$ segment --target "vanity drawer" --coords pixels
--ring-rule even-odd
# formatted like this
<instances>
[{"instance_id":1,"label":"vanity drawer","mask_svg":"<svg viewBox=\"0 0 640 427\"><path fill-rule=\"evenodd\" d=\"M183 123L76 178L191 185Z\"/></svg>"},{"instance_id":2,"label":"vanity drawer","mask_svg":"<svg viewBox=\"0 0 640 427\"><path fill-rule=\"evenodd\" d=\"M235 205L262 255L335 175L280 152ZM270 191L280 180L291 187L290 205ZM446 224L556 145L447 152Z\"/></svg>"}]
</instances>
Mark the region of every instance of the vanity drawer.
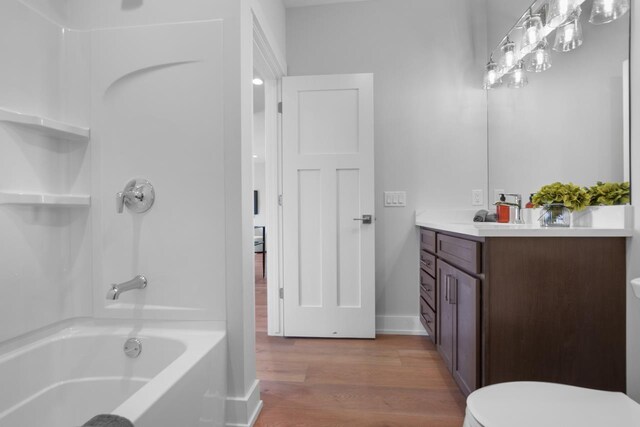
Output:
<instances>
[{"instance_id":1,"label":"vanity drawer","mask_svg":"<svg viewBox=\"0 0 640 427\"><path fill-rule=\"evenodd\" d=\"M429 306L425 300L421 298L420 301L420 320L433 342L436 343L436 329L435 325L436 317L434 312Z\"/></svg>"},{"instance_id":2,"label":"vanity drawer","mask_svg":"<svg viewBox=\"0 0 640 427\"><path fill-rule=\"evenodd\" d=\"M429 251L435 254L436 250L436 233L430 230L421 228L420 231L420 241L421 249Z\"/></svg>"},{"instance_id":3,"label":"vanity drawer","mask_svg":"<svg viewBox=\"0 0 640 427\"><path fill-rule=\"evenodd\" d=\"M421 270L420 273L420 294L423 299L427 302L432 309L435 309L436 305L435 304L436 298L435 291L436 293L435 279L425 272L426 271Z\"/></svg>"},{"instance_id":4,"label":"vanity drawer","mask_svg":"<svg viewBox=\"0 0 640 427\"><path fill-rule=\"evenodd\" d=\"M431 276L435 277L436 273L436 264L435 260L436 260L435 256L431 254L424 250L421 250L420 255L420 261L421 269L425 271L431 275Z\"/></svg>"},{"instance_id":5,"label":"vanity drawer","mask_svg":"<svg viewBox=\"0 0 640 427\"><path fill-rule=\"evenodd\" d=\"M481 244L482 243L455 237L439 234L437 235L437 252L440 257L458 267L469 272L477 274L482 272L481 257Z\"/></svg>"}]
</instances>

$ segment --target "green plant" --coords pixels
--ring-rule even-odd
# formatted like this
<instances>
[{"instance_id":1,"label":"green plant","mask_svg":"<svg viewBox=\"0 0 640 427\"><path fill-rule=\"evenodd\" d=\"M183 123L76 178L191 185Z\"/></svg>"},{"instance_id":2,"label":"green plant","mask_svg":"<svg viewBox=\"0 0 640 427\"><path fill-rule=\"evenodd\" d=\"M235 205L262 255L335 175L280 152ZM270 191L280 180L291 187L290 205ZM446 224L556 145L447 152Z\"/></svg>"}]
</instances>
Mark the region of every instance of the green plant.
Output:
<instances>
[{"instance_id":1,"label":"green plant","mask_svg":"<svg viewBox=\"0 0 640 427\"><path fill-rule=\"evenodd\" d=\"M597 182L597 184L588 189L590 200L589 204L592 206L603 205L607 206L614 205L622 205L630 203L630 186L629 182L614 183L606 182L608 183Z\"/></svg>"},{"instance_id":2,"label":"green plant","mask_svg":"<svg viewBox=\"0 0 640 427\"><path fill-rule=\"evenodd\" d=\"M572 183L564 184L556 181L555 183L543 186L533 197L532 201L536 207L539 207L546 204L558 203L562 204L570 210L573 211L578 211L582 210L588 206L590 201L590 195L587 190Z\"/></svg>"}]
</instances>

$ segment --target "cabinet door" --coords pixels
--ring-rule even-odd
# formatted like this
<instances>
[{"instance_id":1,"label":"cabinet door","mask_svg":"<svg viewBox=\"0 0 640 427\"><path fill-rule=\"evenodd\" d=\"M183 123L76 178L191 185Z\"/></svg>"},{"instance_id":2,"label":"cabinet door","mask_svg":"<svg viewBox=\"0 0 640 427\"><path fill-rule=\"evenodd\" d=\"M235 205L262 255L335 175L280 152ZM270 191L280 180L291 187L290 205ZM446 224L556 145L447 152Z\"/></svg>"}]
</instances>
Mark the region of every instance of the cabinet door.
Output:
<instances>
[{"instance_id":1,"label":"cabinet door","mask_svg":"<svg viewBox=\"0 0 640 427\"><path fill-rule=\"evenodd\" d=\"M437 347L440 354L449 370L453 372L454 340L454 308L449 299L449 295L452 279L453 268L447 264L438 260L437 267L437 287L438 285L437 298L438 303L437 312Z\"/></svg>"},{"instance_id":2,"label":"cabinet door","mask_svg":"<svg viewBox=\"0 0 640 427\"><path fill-rule=\"evenodd\" d=\"M452 268L449 289L449 301L454 308L453 319L453 329L454 349L452 370L454 378L464 394L468 395L479 387L480 329L480 287L481 281L459 270Z\"/></svg>"}]
</instances>

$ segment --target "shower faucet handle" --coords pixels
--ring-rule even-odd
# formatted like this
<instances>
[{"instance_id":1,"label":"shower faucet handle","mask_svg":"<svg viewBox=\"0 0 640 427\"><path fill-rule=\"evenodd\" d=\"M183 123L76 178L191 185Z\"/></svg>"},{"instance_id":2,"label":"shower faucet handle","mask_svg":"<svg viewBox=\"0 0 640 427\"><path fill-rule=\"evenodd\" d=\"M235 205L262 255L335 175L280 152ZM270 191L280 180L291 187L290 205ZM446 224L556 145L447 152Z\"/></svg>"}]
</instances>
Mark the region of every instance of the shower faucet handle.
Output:
<instances>
[{"instance_id":1,"label":"shower faucet handle","mask_svg":"<svg viewBox=\"0 0 640 427\"><path fill-rule=\"evenodd\" d=\"M155 199L155 191L152 185L149 181L142 179L133 179L127 183L123 191L116 194L116 207L117 213L122 213L125 206L132 211L136 213L143 213L147 211L153 206Z\"/></svg>"}]
</instances>

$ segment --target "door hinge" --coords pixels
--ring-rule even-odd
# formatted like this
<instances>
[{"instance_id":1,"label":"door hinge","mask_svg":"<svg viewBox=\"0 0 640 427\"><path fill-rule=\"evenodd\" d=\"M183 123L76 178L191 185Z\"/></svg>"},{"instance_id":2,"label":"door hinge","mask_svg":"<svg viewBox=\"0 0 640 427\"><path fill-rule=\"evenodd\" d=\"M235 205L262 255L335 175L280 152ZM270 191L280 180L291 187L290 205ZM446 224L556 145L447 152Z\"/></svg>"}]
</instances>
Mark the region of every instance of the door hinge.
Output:
<instances>
[{"instance_id":1,"label":"door hinge","mask_svg":"<svg viewBox=\"0 0 640 427\"><path fill-rule=\"evenodd\" d=\"M278 197L278 202L279 206L282 206L283 204L283 197L284 196L280 195Z\"/></svg>"},{"instance_id":2,"label":"door hinge","mask_svg":"<svg viewBox=\"0 0 640 427\"><path fill-rule=\"evenodd\" d=\"M282 102L278 102L277 109L278 113L282 114L283 110L283 107Z\"/></svg>"},{"instance_id":3,"label":"door hinge","mask_svg":"<svg viewBox=\"0 0 640 427\"><path fill-rule=\"evenodd\" d=\"M282 299L284 298L284 288L279 288L279 298Z\"/></svg>"}]
</instances>

